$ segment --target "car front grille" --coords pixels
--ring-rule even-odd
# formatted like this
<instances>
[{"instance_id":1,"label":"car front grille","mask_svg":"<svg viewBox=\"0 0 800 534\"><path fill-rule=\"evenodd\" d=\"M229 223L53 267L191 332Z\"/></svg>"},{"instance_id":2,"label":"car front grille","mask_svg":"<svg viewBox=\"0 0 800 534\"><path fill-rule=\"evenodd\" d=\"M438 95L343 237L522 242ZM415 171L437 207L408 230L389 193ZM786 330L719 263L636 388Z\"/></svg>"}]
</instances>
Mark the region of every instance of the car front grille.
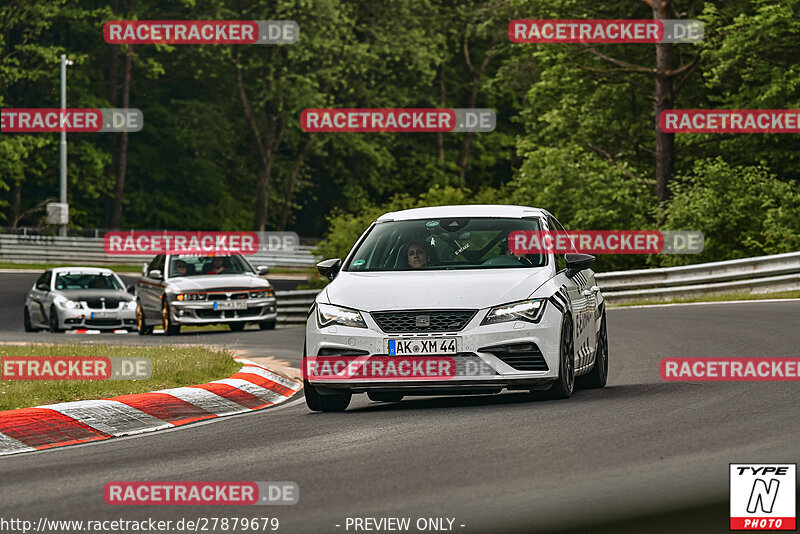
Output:
<instances>
[{"instance_id":1,"label":"car front grille","mask_svg":"<svg viewBox=\"0 0 800 534\"><path fill-rule=\"evenodd\" d=\"M119 326L124 323L119 319L86 319L84 322L85 325L90 326L108 327L109 326Z\"/></svg>"},{"instance_id":2,"label":"car front grille","mask_svg":"<svg viewBox=\"0 0 800 534\"><path fill-rule=\"evenodd\" d=\"M477 310L421 310L419 311L375 312L370 313L383 332L453 332L462 330L476 314Z\"/></svg>"},{"instance_id":3,"label":"car front grille","mask_svg":"<svg viewBox=\"0 0 800 534\"><path fill-rule=\"evenodd\" d=\"M480 348L479 352L490 353L508 365L517 370L524 371L548 371L549 368L538 346L534 343L520 343Z\"/></svg>"},{"instance_id":4,"label":"car front grille","mask_svg":"<svg viewBox=\"0 0 800 534\"><path fill-rule=\"evenodd\" d=\"M247 292L238 292L236 293L231 293L229 298L227 293L212 293L208 295L208 301L219 301L234 300L247 299L249 295Z\"/></svg>"},{"instance_id":5,"label":"car front grille","mask_svg":"<svg viewBox=\"0 0 800 534\"><path fill-rule=\"evenodd\" d=\"M122 299L106 298L103 301L99 298L88 298L83 300L87 303L88 308L93 309L117 309Z\"/></svg>"}]
</instances>

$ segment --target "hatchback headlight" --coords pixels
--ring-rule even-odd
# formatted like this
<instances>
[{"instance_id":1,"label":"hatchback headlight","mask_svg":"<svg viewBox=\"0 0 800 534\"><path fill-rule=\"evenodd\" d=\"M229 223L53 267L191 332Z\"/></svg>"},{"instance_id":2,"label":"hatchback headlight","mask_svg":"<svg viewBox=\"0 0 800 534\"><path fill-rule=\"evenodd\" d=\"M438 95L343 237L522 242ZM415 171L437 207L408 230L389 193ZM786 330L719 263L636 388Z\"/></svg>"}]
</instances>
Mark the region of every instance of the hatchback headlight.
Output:
<instances>
[{"instance_id":1,"label":"hatchback headlight","mask_svg":"<svg viewBox=\"0 0 800 534\"><path fill-rule=\"evenodd\" d=\"M319 303L317 305L317 315L319 327L323 327L337 325L366 328L364 319L359 311L332 305Z\"/></svg>"},{"instance_id":2,"label":"hatchback headlight","mask_svg":"<svg viewBox=\"0 0 800 534\"><path fill-rule=\"evenodd\" d=\"M67 309L79 309L83 308L83 307L82 303L70 300L66 300L62 302L62 306Z\"/></svg>"},{"instance_id":3,"label":"hatchback headlight","mask_svg":"<svg viewBox=\"0 0 800 534\"><path fill-rule=\"evenodd\" d=\"M532 299L512 303L492 308L482 322L481 325L500 323L510 321L520 320L534 323L538 323L544 313L546 299Z\"/></svg>"}]
</instances>

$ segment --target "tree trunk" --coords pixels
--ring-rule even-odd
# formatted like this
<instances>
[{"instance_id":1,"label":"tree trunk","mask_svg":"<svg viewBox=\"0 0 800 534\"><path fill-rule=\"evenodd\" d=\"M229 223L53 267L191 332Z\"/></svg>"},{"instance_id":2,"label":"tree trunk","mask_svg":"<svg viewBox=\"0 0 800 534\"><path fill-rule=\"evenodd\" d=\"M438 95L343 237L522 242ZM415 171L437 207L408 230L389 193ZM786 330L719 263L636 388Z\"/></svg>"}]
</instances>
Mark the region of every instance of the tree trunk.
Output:
<instances>
[{"instance_id":1,"label":"tree trunk","mask_svg":"<svg viewBox=\"0 0 800 534\"><path fill-rule=\"evenodd\" d=\"M671 61L672 44L668 43L656 44L656 65L654 99L656 146L655 145L656 173L656 193L659 201L664 203L669 197L669 185L674 169L675 150L674 145L674 134L661 131L659 124L659 118L662 111L673 109L674 97L672 78L669 72ZM667 19L668 0L652 0L652 6L654 19Z\"/></svg>"},{"instance_id":2,"label":"tree trunk","mask_svg":"<svg viewBox=\"0 0 800 534\"><path fill-rule=\"evenodd\" d=\"M281 231L285 231L287 225L291 207L293 203L293 199L297 181L300 172L302 168L303 162L314 140L313 133L307 141L300 153L291 172L290 177L289 185L279 223L278 228Z\"/></svg>"},{"instance_id":3,"label":"tree trunk","mask_svg":"<svg viewBox=\"0 0 800 534\"><path fill-rule=\"evenodd\" d=\"M20 219L21 208L22 186L22 181L16 181L14 185L11 212L12 230L16 228L18 223Z\"/></svg>"},{"instance_id":4,"label":"tree trunk","mask_svg":"<svg viewBox=\"0 0 800 534\"><path fill-rule=\"evenodd\" d=\"M118 73L118 61L117 48L113 45L109 50L108 79L108 100L111 107L116 108L118 104L118 85L117 81ZM118 166L118 157L117 134L112 133L107 134L108 149L111 159L106 171L107 175L116 183L116 178ZM106 227L112 227L114 207L114 196L108 196L106 200ZM119 13L118 4L118 0L110 0L110 9L115 16Z\"/></svg>"},{"instance_id":5,"label":"tree trunk","mask_svg":"<svg viewBox=\"0 0 800 534\"><path fill-rule=\"evenodd\" d=\"M117 177L114 190L113 202L110 225L111 229L119 229L121 225L123 206L127 166L128 132L121 132ZM127 109L130 103L130 95L131 77L133 54L133 45L129 44L126 51L122 95L122 108ZM128 15L132 16L135 9L136 0L130 0Z\"/></svg>"}]
</instances>

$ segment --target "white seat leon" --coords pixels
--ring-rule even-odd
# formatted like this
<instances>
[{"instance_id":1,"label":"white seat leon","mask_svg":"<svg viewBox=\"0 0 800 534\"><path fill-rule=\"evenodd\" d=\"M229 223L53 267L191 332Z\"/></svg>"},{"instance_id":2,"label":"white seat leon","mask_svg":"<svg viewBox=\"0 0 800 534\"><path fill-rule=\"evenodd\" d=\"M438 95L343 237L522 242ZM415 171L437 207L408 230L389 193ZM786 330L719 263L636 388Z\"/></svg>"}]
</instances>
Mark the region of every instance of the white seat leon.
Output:
<instances>
[{"instance_id":1,"label":"white seat leon","mask_svg":"<svg viewBox=\"0 0 800 534\"><path fill-rule=\"evenodd\" d=\"M307 320L303 360L305 399L313 411L344 411L355 393L366 393L373 401L396 402L409 395L484 394L507 390L547 391L543 395L558 398L570 397L575 387L604 387L608 370L608 349L604 299L595 281L592 256L575 253L511 254L508 244L510 234L516 231L566 232L553 216L541 208L499 205L470 205L421 208L389 213L380 217L364 232L345 259L329 259L318 264L318 271L332 281L317 297Z\"/></svg>"}]
</instances>

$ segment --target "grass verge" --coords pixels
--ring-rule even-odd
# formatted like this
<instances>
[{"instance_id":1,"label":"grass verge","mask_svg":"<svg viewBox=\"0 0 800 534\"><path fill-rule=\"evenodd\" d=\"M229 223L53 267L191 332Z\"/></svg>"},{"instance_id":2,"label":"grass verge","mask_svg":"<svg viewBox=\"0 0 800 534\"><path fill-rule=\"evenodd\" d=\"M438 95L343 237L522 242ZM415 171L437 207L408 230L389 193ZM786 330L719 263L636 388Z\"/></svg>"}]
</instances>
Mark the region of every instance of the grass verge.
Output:
<instances>
[{"instance_id":1,"label":"grass verge","mask_svg":"<svg viewBox=\"0 0 800 534\"><path fill-rule=\"evenodd\" d=\"M757 294L749 293L736 293L698 297L690 297L671 299L666 300L662 299L646 299L631 301L610 305L609 308L659 304L688 303L711 302L722 302L744 300L790 299L800 298L800 291L784 291L786 292L764 293Z\"/></svg>"},{"instance_id":2,"label":"grass verge","mask_svg":"<svg viewBox=\"0 0 800 534\"><path fill-rule=\"evenodd\" d=\"M234 361L229 351L195 346L122 346L67 344L48 345L42 344L20 345L0 344L0 357L23 356L43 357L48 356L123 356L148 357L152 363L152 376L145 380L58 381L54 380L26 381L0 380L0 411L61 402L107 398L130 393L141 393L168 388L195 385L228 377L239 369L241 365Z\"/></svg>"},{"instance_id":3,"label":"grass verge","mask_svg":"<svg viewBox=\"0 0 800 534\"><path fill-rule=\"evenodd\" d=\"M66 267L88 267L86 266L108 268L115 272L134 273L141 273L142 265L105 265L86 263L82 264L70 263L22 263L0 262L0 269L40 270L42 271L53 268ZM142 263L144 263L144 258Z\"/></svg>"}]
</instances>

